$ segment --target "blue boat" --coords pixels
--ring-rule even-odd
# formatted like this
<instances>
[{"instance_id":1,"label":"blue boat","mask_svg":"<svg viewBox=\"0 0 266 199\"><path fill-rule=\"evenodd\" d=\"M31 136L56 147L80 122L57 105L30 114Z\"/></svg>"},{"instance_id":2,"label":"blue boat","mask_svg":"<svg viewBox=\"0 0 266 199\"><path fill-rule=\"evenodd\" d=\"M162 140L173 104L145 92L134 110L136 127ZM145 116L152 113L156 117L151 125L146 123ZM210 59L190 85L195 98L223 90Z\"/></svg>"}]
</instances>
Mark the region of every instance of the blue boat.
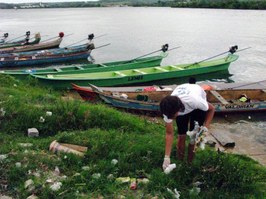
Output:
<instances>
[{"instance_id":1,"label":"blue boat","mask_svg":"<svg viewBox=\"0 0 266 199\"><path fill-rule=\"evenodd\" d=\"M81 60L85 60L90 56L90 52L94 49L94 45L92 43L88 45L80 45L75 47L67 48L52 49L48 50L43 50L27 52L16 53L6 54L1 55L0 62L0 67L8 68L9 67L33 66L45 65L50 64L67 62Z\"/></svg>"},{"instance_id":2,"label":"blue boat","mask_svg":"<svg viewBox=\"0 0 266 199\"><path fill-rule=\"evenodd\" d=\"M214 105L216 113L244 112L266 111L266 89L226 89L224 90L207 90L207 100ZM142 92L144 91L136 92L110 92L104 91L94 85L90 85L94 92L96 92L103 101L115 107L119 108L123 108L129 110L134 110L152 112L159 114L159 103L165 96L170 95L173 91L166 91L162 90L160 91Z\"/></svg>"}]
</instances>

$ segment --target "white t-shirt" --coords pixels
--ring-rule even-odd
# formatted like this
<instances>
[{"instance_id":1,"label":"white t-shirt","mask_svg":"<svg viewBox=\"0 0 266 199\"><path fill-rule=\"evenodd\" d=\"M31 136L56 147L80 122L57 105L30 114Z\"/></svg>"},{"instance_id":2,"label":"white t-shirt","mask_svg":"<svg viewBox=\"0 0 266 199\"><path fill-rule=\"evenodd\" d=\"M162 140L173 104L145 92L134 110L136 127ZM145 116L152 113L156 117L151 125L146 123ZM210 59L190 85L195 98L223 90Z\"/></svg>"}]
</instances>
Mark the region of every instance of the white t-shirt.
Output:
<instances>
[{"instance_id":1,"label":"white t-shirt","mask_svg":"<svg viewBox=\"0 0 266 199\"><path fill-rule=\"evenodd\" d=\"M175 96L179 97L183 104L185 108L184 112L178 112L178 115L184 115L189 113L196 109L201 109L199 110L207 111L209 106L208 107L208 103L206 99L206 94L205 92L199 85L195 84L190 84L186 83L188 84L183 84L179 86L178 85L172 93L171 96ZM166 115L163 115L165 123L169 123L173 121L172 119L168 119Z\"/></svg>"}]
</instances>

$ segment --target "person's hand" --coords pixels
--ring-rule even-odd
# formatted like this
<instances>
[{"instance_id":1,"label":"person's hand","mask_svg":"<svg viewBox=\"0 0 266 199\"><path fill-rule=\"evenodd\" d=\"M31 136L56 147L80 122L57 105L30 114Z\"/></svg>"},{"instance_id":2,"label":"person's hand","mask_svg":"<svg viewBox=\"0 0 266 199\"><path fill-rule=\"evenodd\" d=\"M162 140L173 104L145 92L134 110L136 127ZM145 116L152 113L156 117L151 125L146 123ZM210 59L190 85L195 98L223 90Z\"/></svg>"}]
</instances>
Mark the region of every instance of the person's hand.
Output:
<instances>
[{"instance_id":1,"label":"person's hand","mask_svg":"<svg viewBox=\"0 0 266 199\"><path fill-rule=\"evenodd\" d=\"M170 157L166 155L164 158L164 161L162 166L164 171L170 164Z\"/></svg>"},{"instance_id":2,"label":"person's hand","mask_svg":"<svg viewBox=\"0 0 266 199\"><path fill-rule=\"evenodd\" d=\"M201 132L202 130L202 133L207 133L208 132L208 128L205 126L201 126L200 129Z\"/></svg>"}]
</instances>

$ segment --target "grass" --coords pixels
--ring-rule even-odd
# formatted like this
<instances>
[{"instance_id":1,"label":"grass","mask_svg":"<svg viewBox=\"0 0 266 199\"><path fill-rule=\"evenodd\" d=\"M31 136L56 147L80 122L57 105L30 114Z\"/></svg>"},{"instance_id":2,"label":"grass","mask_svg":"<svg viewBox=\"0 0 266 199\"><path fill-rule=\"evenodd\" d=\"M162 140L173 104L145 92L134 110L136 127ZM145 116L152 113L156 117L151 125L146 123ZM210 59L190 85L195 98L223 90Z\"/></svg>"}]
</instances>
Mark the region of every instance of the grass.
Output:
<instances>
[{"instance_id":1,"label":"grass","mask_svg":"<svg viewBox=\"0 0 266 199\"><path fill-rule=\"evenodd\" d=\"M172 157L172 162L177 163L177 168L167 176L163 173L161 167L164 151L164 126L149 121L145 119L115 110L102 104L96 104L85 103L79 100L62 100L62 93L39 87L33 79L26 83L20 82L8 76L0 76L1 85L0 90L0 107L6 112L0 116L0 154L7 154L7 158L0 162L0 192L18 198L26 198L33 193L40 198L151 198L174 198L166 189L179 190L182 198L266 198L266 169L246 156L218 153L210 149L197 152L196 158L192 165L175 160L175 148ZM88 150L83 158L72 154L53 154L48 150L50 143L54 140L64 143L76 144L86 146ZM130 190L129 183L118 183L115 178L127 176L131 178L149 178L149 184L138 183L138 190ZM27 128L36 127L40 133L40 137L36 138L27 137ZM46 181L62 182L61 188L57 191L52 191L50 187L53 184ZM201 182L201 192L197 194L192 192L195 182ZM25 188L25 181L33 179L34 189ZM32 143L30 147L24 147L19 143ZM111 164L112 159L119 160L116 165ZM53 116L47 116L46 111L51 111ZM44 122L39 121L40 117L45 118ZM60 171L59 175L55 170L56 166Z\"/></svg>"}]
</instances>

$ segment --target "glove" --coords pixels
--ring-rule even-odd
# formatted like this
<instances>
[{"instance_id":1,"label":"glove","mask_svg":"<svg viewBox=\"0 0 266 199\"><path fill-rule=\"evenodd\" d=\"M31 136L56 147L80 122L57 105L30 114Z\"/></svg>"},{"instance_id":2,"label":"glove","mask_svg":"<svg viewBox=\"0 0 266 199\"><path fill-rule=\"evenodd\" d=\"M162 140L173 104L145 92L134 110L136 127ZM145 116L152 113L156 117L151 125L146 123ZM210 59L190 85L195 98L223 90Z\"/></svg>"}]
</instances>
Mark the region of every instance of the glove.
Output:
<instances>
[{"instance_id":1,"label":"glove","mask_svg":"<svg viewBox=\"0 0 266 199\"><path fill-rule=\"evenodd\" d=\"M201 130L203 134L204 133L206 132L207 133L208 132L208 128L205 126L201 126L200 128L200 132Z\"/></svg>"},{"instance_id":2,"label":"glove","mask_svg":"<svg viewBox=\"0 0 266 199\"><path fill-rule=\"evenodd\" d=\"M170 164L170 157L166 155L165 154L163 165L162 166L163 170L165 170Z\"/></svg>"}]
</instances>

